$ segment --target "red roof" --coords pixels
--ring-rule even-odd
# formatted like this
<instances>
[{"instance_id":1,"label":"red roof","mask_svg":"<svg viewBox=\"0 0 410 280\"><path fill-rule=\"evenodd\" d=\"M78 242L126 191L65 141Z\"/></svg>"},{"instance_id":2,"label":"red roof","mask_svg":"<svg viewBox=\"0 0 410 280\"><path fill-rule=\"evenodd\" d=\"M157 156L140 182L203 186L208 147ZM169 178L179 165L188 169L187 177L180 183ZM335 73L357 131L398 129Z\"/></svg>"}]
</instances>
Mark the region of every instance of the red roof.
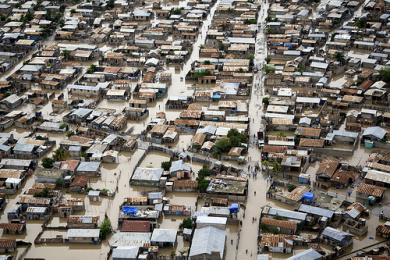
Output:
<instances>
[{"instance_id":1,"label":"red roof","mask_svg":"<svg viewBox=\"0 0 410 280\"><path fill-rule=\"evenodd\" d=\"M121 230L123 232L150 232L150 222L148 221L135 221L125 220L122 225Z\"/></svg>"}]
</instances>

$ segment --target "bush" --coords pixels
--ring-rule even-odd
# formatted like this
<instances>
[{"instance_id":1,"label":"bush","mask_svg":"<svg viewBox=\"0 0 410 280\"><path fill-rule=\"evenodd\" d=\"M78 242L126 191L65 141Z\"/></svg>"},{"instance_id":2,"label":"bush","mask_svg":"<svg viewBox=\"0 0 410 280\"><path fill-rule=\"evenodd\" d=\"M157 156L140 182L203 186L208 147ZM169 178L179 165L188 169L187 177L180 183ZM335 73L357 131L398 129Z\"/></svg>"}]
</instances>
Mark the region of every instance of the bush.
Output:
<instances>
[{"instance_id":1,"label":"bush","mask_svg":"<svg viewBox=\"0 0 410 280\"><path fill-rule=\"evenodd\" d=\"M42 167L47 169L51 169L52 168L55 161L51 158L45 157L47 158L43 158L42 161Z\"/></svg>"},{"instance_id":2,"label":"bush","mask_svg":"<svg viewBox=\"0 0 410 280\"><path fill-rule=\"evenodd\" d=\"M257 22L257 20L255 19L247 19L246 21L245 19L245 24L256 24Z\"/></svg>"}]
</instances>

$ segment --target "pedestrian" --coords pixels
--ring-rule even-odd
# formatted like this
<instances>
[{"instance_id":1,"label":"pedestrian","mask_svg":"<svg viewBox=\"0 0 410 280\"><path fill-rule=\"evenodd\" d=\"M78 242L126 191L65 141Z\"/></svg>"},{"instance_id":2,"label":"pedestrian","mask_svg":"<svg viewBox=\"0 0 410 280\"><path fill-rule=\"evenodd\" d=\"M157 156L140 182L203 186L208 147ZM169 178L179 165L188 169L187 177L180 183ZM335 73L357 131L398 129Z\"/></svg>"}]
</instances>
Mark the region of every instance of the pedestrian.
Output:
<instances>
[{"instance_id":1,"label":"pedestrian","mask_svg":"<svg viewBox=\"0 0 410 280\"><path fill-rule=\"evenodd\" d=\"M256 191L254 191L254 196L256 196Z\"/></svg>"},{"instance_id":2,"label":"pedestrian","mask_svg":"<svg viewBox=\"0 0 410 280\"><path fill-rule=\"evenodd\" d=\"M248 249L247 248L245 252L246 252L247 255L248 253Z\"/></svg>"}]
</instances>

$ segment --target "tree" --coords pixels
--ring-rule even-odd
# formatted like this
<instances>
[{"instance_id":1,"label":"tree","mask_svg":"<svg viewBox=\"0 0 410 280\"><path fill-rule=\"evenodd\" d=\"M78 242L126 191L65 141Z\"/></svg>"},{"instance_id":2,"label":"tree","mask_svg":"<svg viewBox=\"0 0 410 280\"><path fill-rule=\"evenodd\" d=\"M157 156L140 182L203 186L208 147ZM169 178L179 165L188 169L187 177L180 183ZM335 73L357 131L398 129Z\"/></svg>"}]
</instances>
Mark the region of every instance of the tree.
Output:
<instances>
[{"instance_id":1,"label":"tree","mask_svg":"<svg viewBox=\"0 0 410 280\"><path fill-rule=\"evenodd\" d=\"M64 186L64 179L60 178L59 177L56 181L56 187L61 188Z\"/></svg>"},{"instance_id":2,"label":"tree","mask_svg":"<svg viewBox=\"0 0 410 280\"><path fill-rule=\"evenodd\" d=\"M106 6L108 10L109 9L113 9L114 7L114 0L109 0Z\"/></svg>"},{"instance_id":3,"label":"tree","mask_svg":"<svg viewBox=\"0 0 410 280\"><path fill-rule=\"evenodd\" d=\"M279 173L282 169L281 165L278 161L274 160L264 160L263 162L262 160L262 165L266 166L271 172L275 173Z\"/></svg>"},{"instance_id":4,"label":"tree","mask_svg":"<svg viewBox=\"0 0 410 280\"><path fill-rule=\"evenodd\" d=\"M96 65L92 64L93 65L90 65L87 71L88 74L91 74L95 72L96 70Z\"/></svg>"},{"instance_id":5,"label":"tree","mask_svg":"<svg viewBox=\"0 0 410 280\"><path fill-rule=\"evenodd\" d=\"M210 182L209 180L201 179L203 180L199 180L198 183L198 188L201 193L207 192L206 191L207 187L208 188Z\"/></svg>"},{"instance_id":6,"label":"tree","mask_svg":"<svg viewBox=\"0 0 410 280\"><path fill-rule=\"evenodd\" d=\"M42 164L43 168L50 169L52 168L55 161L51 158L45 157L47 158L43 158L42 160Z\"/></svg>"},{"instance_id":7,"label":"tree","mask_svg":"<svg viewBox=\"0 0 410 280\"><path fill-rule=\"evenodd\" d=\"M67 131L69 127L68 128L68 124L64 123L62 123L61 125L60 123L59 129L65 129L63 130Z\"/></svg>"},{"instance_id":8,"label":"tree","mask_svg":"<svg viewBox=\"0 0 410 280\"><path fill-rule=\"evenodd\" d=\"M35 193L33 196L37 198L46 198L50 197L50 193L48 188L45 188L43 189L39 192Z\"/></svg>"},{"instance_id":9,"label":"tree","mask_svg":"<svg viewBox=\"0 0 410 280\"><path fill-rule=\"evenodd\" d=\"M63 50L62 54L64 59L64 60L68 60L70 55L70 52L67 50Z\"/></svg>"},{"instance_id":10,"label":"tree","mask_svg":"<svg viewBox=\"0 0 410 280\"><path fill-rule=\"evenodd\" d=\"M211 74L210 73L208 70L202 69L200 69L198 70L193 73L193 78L195 79L199 79L197 78L203 77Z\"/></svg>"},{"instance_id":11,"label":"tree","mask_svg":"<svg viewBox=\"0 0 410 280\"><path fill-rule=\"evenodd\" d=\"M165 161L161 163L161 167L166 171L169 171L172 164L171 160L167 161Z\"/></svg>"},{"instance_id":12,"label":"tree","mask_svg":"<svg viewBox=\"0 0 410 280\"><path fill-rule=\"evenodd\" d=\"M34 16L32 12L29 12L27 13L23 16L21 20L24 24L31 21L34 17Z\"/></svg>"},{"instance_id":13,"label":"tree","mask_svg":"<svg viewBox=\"0 0 410 280\"><path fill-rule=\"evenodd\" d=\"M224 137L216 141L214 148L215 148L215 152L219 155L221 154L229 151L231 147L231 143L229 138Z\"/></svg>"},{"instance_id":14,"label":"tree","mask_svg":"<svg viewBox=\"0 0 410 280\"><path fill-rule=\"evenodd\" d=\"M269 104L269 97L265 97L262 99L262 103L266 106L270 105Z\"/></svg>"},{"instance_id":15,"label":"tree","mask_svg":"<svg viewBox=\"0 0 410 280\"><path fill-rule=\"evenodd\" d=\"M248 54L247 57L247 59L251 60L252 61L253 61L255 57L254 54Z\"/></svg>"},{"instance_id":16,"label":"tree","mask_svg":"<svg viewBox=\"0 0 410 280\"><path fill-rule=\"evenodd\" d=\"M200 179L204 179L204 178L209 176L211 175L211 171L209 170L208 166L202 166L204 167L200 170L199 170L198 174L198 178Z\"/></svg>"},{"instance_id":17,"label":"tree","mask_svg":"<svg viewBox=\"0 0 410 280\"><path fill-rule=\"evenodd\" d=\"M379 72L380 75L382 80L387 83L390 83L390 68L388 67L384 67L386 68L381 69Z\"/></svg>"},{"instance_id":18,"label":"tree","mask_svg":"<svg viewBox=\"0 0 410 280\"><path fill-rule=\"evenodd\" d=\"M192 229L193 225L193 222L191 217L186 217L188 218L184 218L183 222L180 224L180 228L185 228Z\"/></svg>"},{"instance_id":19,"label":"tree","mask_svg":"<svg viewBox=\"0 0 410 280\"><path fill-rule=\"evenodd\" d=\"M211 175L211 171L209 170L208 166L203 166L203 167L200 171L199 169L197 180L198 184L198 188L201 193L206 192L206 190L208 186L210 181L205 179L207 177Z\"/></svg>"},{"instance_id":20,"label":"tree","mask_svg":"<svg viewBox=\"0 0 410 280\"><path fill-rule=\"evenodd\" d=\"M110 233L111 235L112 229L111 223L107 216L104 220L100 227L100 238L103 240L105 240Z\"/></svg>"},{"instance_id":21,"label":"tree","mask_svg":"<svg viewBox=\"0 0 410 280\"><path fill-rule=\"evenodd\" d=\"M264 65L264 70L266 74L273 73L274 73L275 69L275 67L271 65L267 64L268 65Z\"/></svg>"},{"instance_id":22,"label":"tree","mask_svg":"<svg viewBox=\"0 0 410 280\"><path fill-rule=\"evenodd\" d=\"M257 20L255 19L246 19L245 22L245 24L256 24L257 22Z\"/></svg>"},{"instance_id":23,"label":"tree","mask_svg":"<svg viewBox=\"0 0 410 280\"><path fill-rule=\"evenodd\" d=\"M335 58L339 63L344 64L345 64L346 60L345 62L345 57L343 53L342 52L338 52L335 54Z\"/></svg>"},{"instance_id":24,"label":"tree","mask_svg":"<svg viewBox=\"0 0 410 280\"><path fill-rule=\"evenodd\" d=\"M241 143L243 143L247 142L247 138L244 134L240 133L237 129L230 129L228 132L227 136L229 139L231 146L232 147L236 147L240 146Z\"/></svg>"},{"instance_id":25,"label":"tree","mask_svg":"<svg viewBox=\"0 0 410 280\"><path fill-rule=\"evenodd\" d=\"M180 15L182 12L182 8L172 8L170 12L171 15Z\"/></svg>"},{"instance_id":26,"label":"tree","mask_svg":"<svg viewBox=\"0 0 410 280\"><path fill-rule=\"evenodd\" d=\"M297 187L291 184L289 184L287 188L288 188L288 192L291 192Z\"/></svg>"},{"instance_id":27,"label":"tree","mask_svg":"<svg viewBox=\"0 0 410 280\"><path fill-rule=\"evenodd\" d=\"M69 159L69 152L64 149L60 147L54 152L53 157L53 159L56 161L62 161L67 159L68 157Z\"/></svg>"},{"instance_id":28,"label":"tree","mask_svg":"<svg viewBox=\"0 0 410 280\"><path fill-rule=\"evenodd\" d=\"M356 18L355 25L356 27L361 28L365 28L367 26L367 22L365 18L358 18L357 20Z\"/></svg>"}]
</instances>

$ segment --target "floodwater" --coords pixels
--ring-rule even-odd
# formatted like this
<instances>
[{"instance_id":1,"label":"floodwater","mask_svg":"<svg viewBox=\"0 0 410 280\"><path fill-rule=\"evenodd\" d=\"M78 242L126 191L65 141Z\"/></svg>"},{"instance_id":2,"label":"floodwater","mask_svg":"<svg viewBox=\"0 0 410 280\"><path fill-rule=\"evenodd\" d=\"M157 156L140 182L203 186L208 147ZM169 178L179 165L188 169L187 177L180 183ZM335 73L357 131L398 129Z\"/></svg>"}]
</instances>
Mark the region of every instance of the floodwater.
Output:
<instances>
[{"instance_id":1,"label":"floodwater","mask_svg":"<svg viewBox=\"0 0 410 280\"><path fill-rule=\"evenodd\" d=\"M99 216L101 221L106 214L111 221L114 230L118 230L118 218L120 206L126 197L134 197L149 189L142 187L129 186L129 180L137 164L146 151L139 149L132 153L119 153L119 163L114 164L102 163L101 178L90 178L89 186L96 189L106 189L116 194L113 198L102 197L99 202L91 202L85 194L68 194L65 196L84 198L86 210L83 214ZM248 199L245 208L240 210L239 217L242 217L242 226L228 224L226 230L226 243L225 258L230 260L239 259L256 259L257 253L257 242L259 218L262 207L268 205L275 207L292 210L292 206L272 200L266 198L266 192L269 187L267 178L260 173L254 178L249 177ZM17 240L24 240L33 244L24 257L29 258L62 259L106 259L109 248L107 241L99 245L58 245L54 244L40 245L34 245L34 240L41 230L41 222L28 222L26 235L17 236ZM189 58L180 69L175 66L164 66L164 71L171 73L172 82L168 89L168 96L193 96L195 86L185 82L185 76L189 71L192 63L199 58L199 50L204 41L219 1L212 7L202 26ZM263 128L260 111L264 90L264 77L261 70L254 75L251 98L249 102L250 132L250 138ZM148 105L149 113L148 118L138 121L128 121L126 130L133 128L132 134L140 134L145 128L150 119L155 117L157 112L165 112L167 120L174 120L179 116L180 110L169 110L165 108L167 96ZM380 209L375 206L368 221L369 235L354 242L353 250L372 244L378 239L373 239L375 230L378 224L378 214ZM201 205L202 201L198 201L198 193L166 193L171 204L188 206L195 210L197 205ZM257 69L263 69L267 52L266 39L262 29L257 32L254 63ZM169 160L169 155L159 152L149 152L139 166L156 168L161 167L161 163ZM51 101L44 106L36 108L33 104L25 104L20 110L28 112L38 110L42 112L44 117L60 121L65 112L58 115L52 114ZM347 159L352 166L363 166L370 153L359 144L353 156ZM176 248L160 248L160 255L182 254L190 244L178 236ZM160 228L178 228L184 217L166 216L161 219L159 224ZM129 105L124 101L112 101L102 100L97 107L114 109L119 112ZM180 134L178 143L172 147L180 151L187 150L191 143L192 135L186 134ZM253 166L260 163L260 150L252 143L249 147L250 160L248 165ZM8 198L8 205L0 217L1 222L7 222L7 211L18 201L19 195L15 195ZM261 1L261 11L258 17L258 21L262 26L266 18L269 4L265 1ZM11 132L17 137L22 137L30 134L25 129L11 128L6 131ZM55 216L50 222L49 226L65 226L66 220ZM65 138L64 134L49 133L49 138L57 142L56 150L61 140ZM331 81L332 86L341 87L348 81L344 76ZM27 180L19 194L23 193L34 184L34 175ZM318 162L308 168L307 173L313 176L318 168ZM201 164L193 162L191 165L195 175L202 168ZM172 1L171 6L187 6L187 1ZM272 259L282 259L291 256L282 254L271 254ZM62 232L48 231L42 236L51 237ZM354 52L348 54L357 57L367 56L366 54ZM22 255L24 248L18 248L18 258ZM159 21L154 19L151 24L155 24ZM65 97L68 98L66 90L64 90ZM355 14L361 12L361 7ZM330 1L323 0L322 4ZM4 239L9 237L3 234ZM257 218L256 222L251 218ZM236 163L231 164L238 167Z\"/></svg>"}]
</instances>

